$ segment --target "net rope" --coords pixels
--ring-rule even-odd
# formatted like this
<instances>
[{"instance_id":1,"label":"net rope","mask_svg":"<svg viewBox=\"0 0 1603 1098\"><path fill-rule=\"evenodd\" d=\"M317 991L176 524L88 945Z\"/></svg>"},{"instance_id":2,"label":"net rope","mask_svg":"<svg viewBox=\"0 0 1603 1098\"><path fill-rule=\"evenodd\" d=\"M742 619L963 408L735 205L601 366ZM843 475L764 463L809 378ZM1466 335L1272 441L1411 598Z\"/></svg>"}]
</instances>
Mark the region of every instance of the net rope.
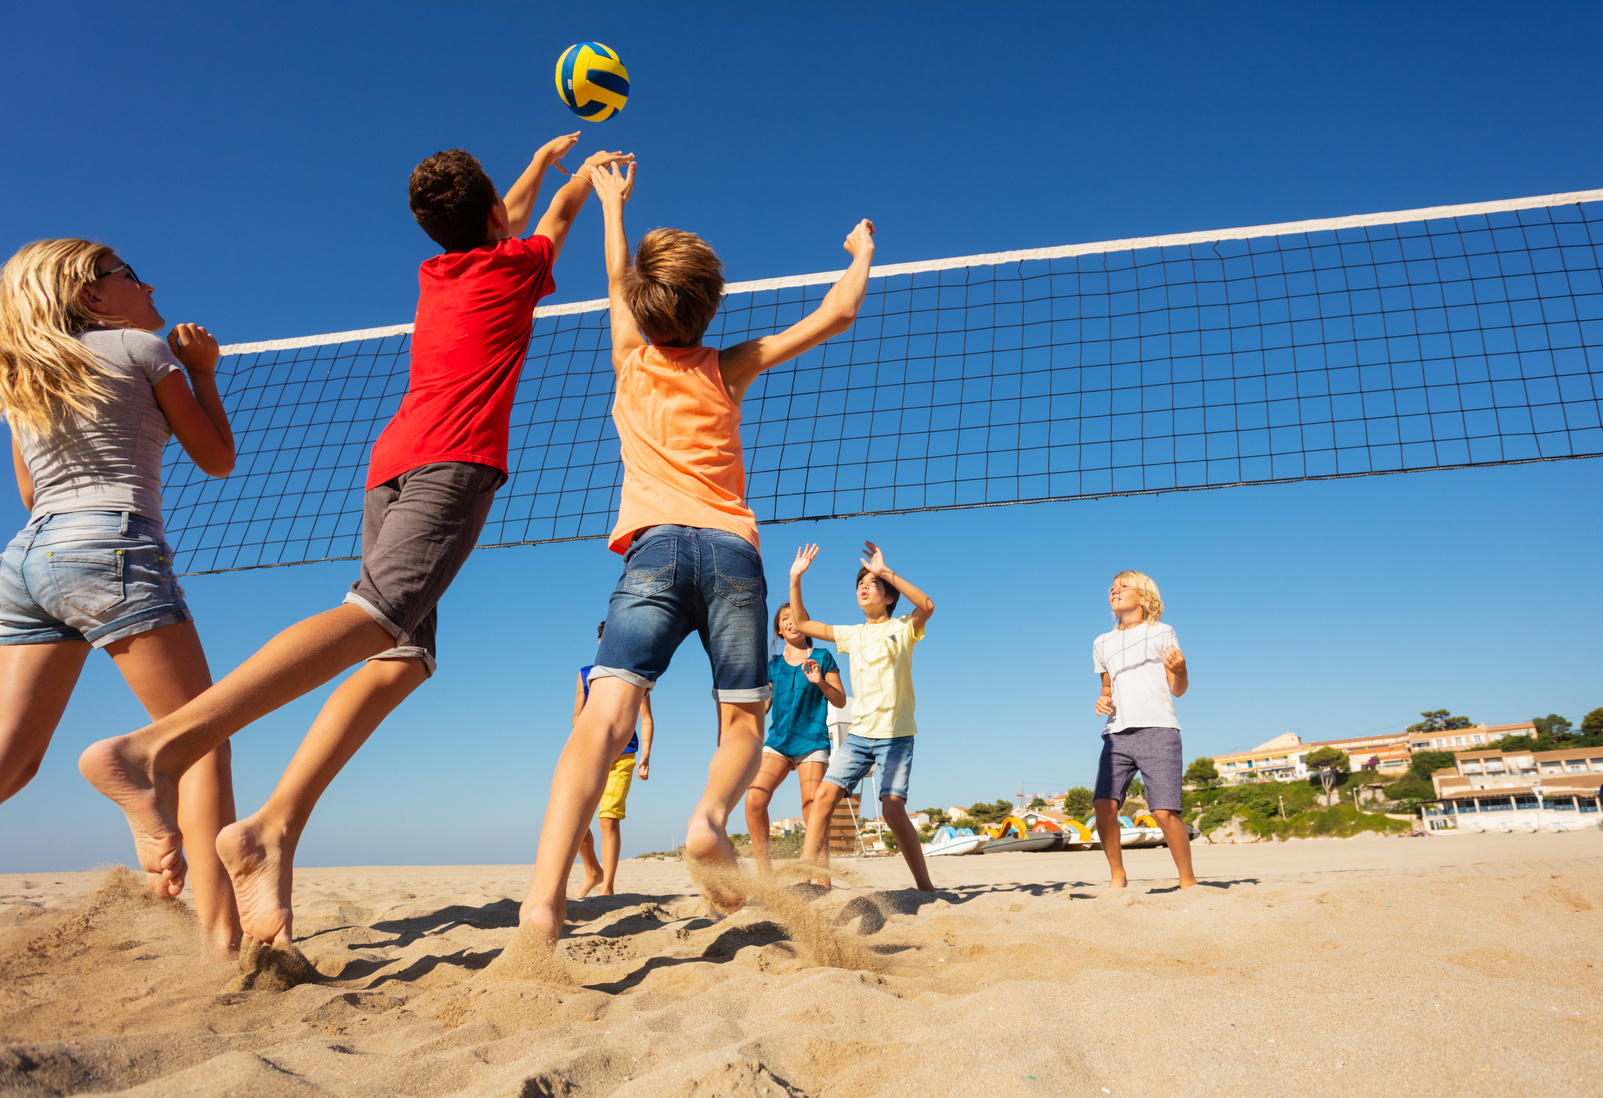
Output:
<instances>
[{"instance_id":1,"label":"net rope","mask_svg":"<svg viewBox=\"0 0 1603 1098\"><path fill-rule=\"evenodd\" d=\"M845 334L757 379L742 406L749 503L764 524L1592 457L1603 454L1603 190L1462 206L1043 249L875 268L856 324ZM411 326L227 346L218 374L240 457L229 479L207 478L172 444L163 494L169 532L186 575L354 558L359 554L363 482L370 448L406 392ZM510 546L605 537L616 514L622 473L610 410L613 382L605 300L539 308L512 414L508 482L499 492L479 545ZM706 341L721 347L784 328L815 308L838 272L732 284Z\"/></svg>"}]
</instances>

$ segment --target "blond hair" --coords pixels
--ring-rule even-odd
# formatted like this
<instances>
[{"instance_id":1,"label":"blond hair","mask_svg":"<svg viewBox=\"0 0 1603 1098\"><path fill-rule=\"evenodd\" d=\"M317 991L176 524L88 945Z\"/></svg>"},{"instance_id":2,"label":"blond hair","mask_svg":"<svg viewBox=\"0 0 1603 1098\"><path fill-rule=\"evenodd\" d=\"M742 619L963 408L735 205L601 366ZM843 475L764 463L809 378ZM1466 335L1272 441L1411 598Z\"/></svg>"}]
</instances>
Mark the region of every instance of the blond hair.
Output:
<instances>
[{"instance_id":1,"label":"blond hair","mask_svg":"<svg viewBox=\"0 0 1603 1098\"><path fill-rule=\"evenodd\" d=\"M696 347L721 305L724 283L722 265L715 253L698 235L681 230L661 228L649 231L638 243L634 264L623 274L621 289L624 300L642 333L656 346Z\"/></svg>"},{"instance_id":2,"label":"blond hair","mask_svg":"<svg viewBox=\"0 0 1603 1098\"><path fill-rule=\"evenodd\" d=\"M19 249L0 271L0 410L15 431L20 429L41 437L54 432L59 415L68 410L90 417L108 397L107 367L74 336L99 320L81 300L81 290L98 277L97 266L102 257L114 254L112 248L85 240L68 238L32 242Z\"/></svg>"},{"instance_id":3,"label":"blond hair","mask_svg":"<svg viewBox=\"0 0 1603 1098\"><path fill-rule=\"evenodd\" d=\"M1156 625L1161 619L1163 611L1163 602L1155 581L1144 573L1132 570L1125 570L1115 576L1112 583L1116 584L1123 581L1138 593L1145 612L1145 621Z\"/></svg>"}]
</instances>

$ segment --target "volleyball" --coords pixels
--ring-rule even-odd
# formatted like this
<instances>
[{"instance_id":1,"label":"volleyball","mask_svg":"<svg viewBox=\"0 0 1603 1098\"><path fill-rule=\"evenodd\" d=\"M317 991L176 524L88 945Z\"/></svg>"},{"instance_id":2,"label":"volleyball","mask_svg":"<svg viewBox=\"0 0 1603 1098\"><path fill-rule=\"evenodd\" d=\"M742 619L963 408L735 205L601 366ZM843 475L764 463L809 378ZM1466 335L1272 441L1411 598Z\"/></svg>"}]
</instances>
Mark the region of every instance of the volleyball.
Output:
<instances>
[{"instance_id":1,"label":"volleyball","mask_svg":"<svg viewBox=\"0 0 1603 1098\"><path fill-rule=\"evenodd\" d=\"M615 50L596 42L584 42L573 45L563 52L556 65L555 79L559 95L571 111L589 121L604 121L624 108L630 88L627 71Z\"/></svg>"}]
</instances>

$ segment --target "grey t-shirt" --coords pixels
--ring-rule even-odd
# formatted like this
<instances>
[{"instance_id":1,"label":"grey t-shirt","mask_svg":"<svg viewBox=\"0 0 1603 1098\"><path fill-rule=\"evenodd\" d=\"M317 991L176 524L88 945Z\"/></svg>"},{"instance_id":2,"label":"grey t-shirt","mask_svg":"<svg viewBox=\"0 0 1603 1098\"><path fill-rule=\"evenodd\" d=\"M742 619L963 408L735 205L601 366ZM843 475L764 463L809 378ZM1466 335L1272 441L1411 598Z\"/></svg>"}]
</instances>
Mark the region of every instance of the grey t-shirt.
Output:
<instances>
[{"instance_id":1,"label":"grey t-shirt","mask_svg":"<svg viewBox=\"0 0 1603 1098\"><path fill-rule=\"evenodd\" d=\"M160 522L162 449L173 433L153 393L156 385L181 367L163 339L142 330L92 329L76 337L107 364L109 397L92 420L76 413L66 414L51 434L41 439L26 431L15 432L35 493L32 517L79 511L130 511Z\"/></svg>"}]
</instances>

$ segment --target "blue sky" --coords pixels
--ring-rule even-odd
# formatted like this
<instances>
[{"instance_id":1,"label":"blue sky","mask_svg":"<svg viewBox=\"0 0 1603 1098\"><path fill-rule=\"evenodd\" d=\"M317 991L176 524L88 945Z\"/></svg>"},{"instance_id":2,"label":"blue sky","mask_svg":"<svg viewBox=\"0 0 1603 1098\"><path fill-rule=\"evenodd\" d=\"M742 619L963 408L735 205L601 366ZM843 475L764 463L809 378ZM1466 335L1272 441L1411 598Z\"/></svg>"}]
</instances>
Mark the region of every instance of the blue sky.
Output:
<instances>
[{"instance_id":1,"label":"blue sky","mask_svg":"<svg viewBox=\"0 0 1603 1098\"><path fill-rule=\"evenodd\" d=\"M556 98L550 71L563 47L590 38L617 48L632 72L631 104L616 120L585 127L579 150L628 148L642 164L630 225L676 224L705 234L737 280L839 267L841 236L862 215L876 220L882 262L1576 190L1603 184L1596 63L1603 24L1591 5L1441 5L993 5L762 6L614 4L582 16L571 5L326 5L13 8L0 49L9 95L0 123L0 249L43 236L82 235L112 243L154 286L168 319L200 321L231 342L406 322L415 307L415 265L434 250L405 210L405 177L418 158L456 144L474 151L504 186L548 136L580 127ZM1091 780L1098 746L1089 641L1108 626L1102 595L1113 572L1132 565L1158 578L1192 667L1194 687L1179 706L1189 756L1247 746L1291 729L1312 740L1401 728L1429 707L1500 723L1555 711L1574 720L1600 704L1597 559L1603 462L1589 461L770 528L764 542L775 597L798 539L823 543L808 606L821 618L851 621L855 548L869 536L939 604L917 663L921 732L911 800L944 805ZM442 605L440 674L388 722L329 791L300 848L304 865L529 861L573 689L619 565L599 542L478 553ZM140 711L107 659L93 659L38 779L0 809L0 872L76 869L130 855L120 818L77 778L75 755L93 737L140 723ZM655 776L631 795L624 852L673 847L698 790L714 734L706 662L692 641L659 689ZM215 672L228 670L281 626L338 601L353 567L330 564L186 580ZM236 738L237 790L247 812L264 799L320 700L314 696ZM600 219L587 210L557 268L557 302L601 296ZM12 493L0 500L0 526L15 530L26 518ZM795 811L794 783L774 807Z\"/></svg>"}]
</instances>

